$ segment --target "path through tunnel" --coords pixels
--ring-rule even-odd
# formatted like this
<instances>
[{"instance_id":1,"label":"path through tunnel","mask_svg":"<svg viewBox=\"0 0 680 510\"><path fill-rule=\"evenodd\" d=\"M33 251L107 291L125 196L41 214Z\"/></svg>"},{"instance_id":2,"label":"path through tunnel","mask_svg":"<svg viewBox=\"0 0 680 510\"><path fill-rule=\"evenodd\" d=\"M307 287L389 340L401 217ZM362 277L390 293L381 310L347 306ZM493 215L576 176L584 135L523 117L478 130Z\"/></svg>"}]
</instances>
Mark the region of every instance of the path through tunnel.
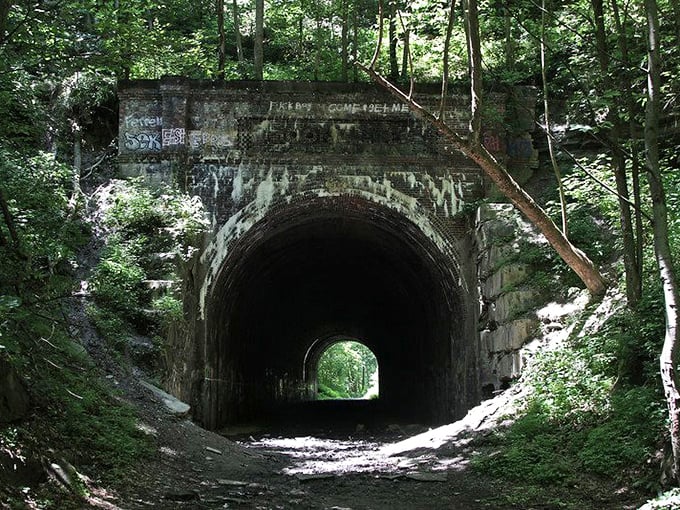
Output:
<instances>
[{"instance_id":1,"label":"path through tunnel","mask_svg":"<svg viewBox=\"0 0 680 510\"><path fill-rule=\"evenodd\" d=\"M451 254L446 254L409 219L393 210L358 197L340 197L310 200L270 212L232 245L213 287L206 314L206 361L219 383L213 384L206 400L215 426L261 420L296 419L334 421L348 419L366 423L376 419L429 423L442 422L450 418L457 401L469 398L458 394L464 370L459 359L465 332L464 308ZM304 361L313 347L323 340L337 337L358 338L376 355L380 368L380 399L360 401L315 401Z\"/></svg>"}]
</instances>

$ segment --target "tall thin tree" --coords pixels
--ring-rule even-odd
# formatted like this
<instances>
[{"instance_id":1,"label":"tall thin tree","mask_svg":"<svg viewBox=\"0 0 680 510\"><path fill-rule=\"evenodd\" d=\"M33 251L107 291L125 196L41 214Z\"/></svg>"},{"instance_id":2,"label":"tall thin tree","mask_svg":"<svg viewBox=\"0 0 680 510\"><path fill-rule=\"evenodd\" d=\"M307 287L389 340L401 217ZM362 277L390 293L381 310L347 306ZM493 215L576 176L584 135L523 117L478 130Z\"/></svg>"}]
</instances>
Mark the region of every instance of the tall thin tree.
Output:
<instances>
[{"instance_id":1,"label":"tall thin tree","mask_svg":"<svg viewBox=\"0 0 680 510\"><path fill-rule=\"evenodd\" d=\"M648 41L647 103L646 107L645 130L646 167L652 203L653 217L653 235L656 259L664 296L665 328L664 341L660 358L660 373L669 413L669 428L673 458L673 470L676 481L680 481L680 396L678 375L676 369L680 360L678 348L678 333L680 329L680 317L678 310L680 299L669 240L669 236L666 197L660 167L659 144L660 91L661 79L659 45L660 39L657 0L645 0L644 4L647 19Z\"/></svg>"},{"instance_id":2,"label":"tall thin tree","mask_svg":"<svg viewBox=\"0 0 680 510\"><path fill-rule=\"evenodd\" d=\"M254 49L254 78L257 80L262 80L263 76L264 54L263 55L264 35L264 0L255 0L255 26Z\"/></svg>"},{"instance_id":3,"label":"tall thin tree","mask_svg":"<svg viewBox=\"0 0 680 510\"><path fill-rule=\"evenodd\" d=\"M238 7L237 0L232 0L232 11L234 30L237 58L238 63L241 64L244 62L243 47L241 31L240 26L240 16Z\"/></svg>"},{"instance_id":4,"label":"tall thin tree","mask_svg":"<svg viewBox=\"0 0 680 510\"><path fill-rule=\"evenodd\" d=\"M217 73L218 79L224 80L225 76L226 54L226 42L224 16L224 0L216 0L215 5L217 18L218 38L218 68Z\"/></svg>"},{"instance_id":5,"label":"tall thin tree","mask_svg":"<svg viewBox=\"0 0 680 510\"><path fill-rule=\"evenodd\" d=\"M348 0L341 0L340 10L341 8L341 79L344 83L348 81L349 53L349 4Z\"/></svg>"},{"instance_id":6,"label":"tall thin tree","mask_svg":"<svg viewBox=\"0 0 680 510\"><path fill-rule=\"evenodd\" d=\"M568 229L566 200L560 166L557 160L551 130L551 121L547 66L546 35L546 21L548 10L548 6L546 0L542 0L541 9L540 50L541 73L543 88L544 122L547 141L550 159L557 183L560 202L562 229L563 234L568 237Z\"/></svg>"},{"instance_id":7,"label":"tall thin tree","mask_svg":"<svg viewBox=\"0 0 680 510\"><path fill-rule=\"evenodd\" d=\"M620 224L623 244L623 253L626 283L626 290L628 305L632 308L636 307L641 295L641 278L638 268L636 248L628 187L627 166L626 158L621 143L622 124L620 111L623 105L611 104L607 112L607 123L610 127L605 134L605 141L612 155L612 169L614 174L618 198ZM603 88L605 92L611 91L617 88L622 91L622 96L630 95L630 90L614 83L611 69L603 0L591 0L594 18L596 51L599 64Z\"/></svg>"}]
</instances>

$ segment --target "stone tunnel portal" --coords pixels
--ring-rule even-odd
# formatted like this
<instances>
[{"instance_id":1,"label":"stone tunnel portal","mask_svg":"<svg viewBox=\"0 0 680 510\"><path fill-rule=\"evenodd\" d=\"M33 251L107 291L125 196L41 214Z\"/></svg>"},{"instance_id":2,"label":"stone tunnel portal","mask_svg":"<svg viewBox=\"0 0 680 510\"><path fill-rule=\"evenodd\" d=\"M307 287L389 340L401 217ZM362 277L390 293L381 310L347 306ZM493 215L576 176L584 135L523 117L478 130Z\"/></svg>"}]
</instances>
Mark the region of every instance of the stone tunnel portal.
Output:
<instances>
[{"instance_id":1,"label":"stone tunnel portal","mask_svg":"<svg viewBox=\"0 0 680 510\"><path fill-rule=\"evenodd\" d=\"M454 263L421 229L400 213L355 196L319 198L269 213L232 244L212 288L206 311L206 363L214 376L205 393L208 422L216 427L231 423L311 414L318 418L320 413L331 420L339 418L335 413L370 421L372 415L390 419L432 423L445 421L455 414L456 402L470 397L454 395L462 385L455 378L465 371L458 357L465 332L465 313ZM305 356L319 339L339 336L359 338L374 352L380 365L380 398L354 410L310 406L308 385L305 379Z\"/></svg>"}]
</instances>

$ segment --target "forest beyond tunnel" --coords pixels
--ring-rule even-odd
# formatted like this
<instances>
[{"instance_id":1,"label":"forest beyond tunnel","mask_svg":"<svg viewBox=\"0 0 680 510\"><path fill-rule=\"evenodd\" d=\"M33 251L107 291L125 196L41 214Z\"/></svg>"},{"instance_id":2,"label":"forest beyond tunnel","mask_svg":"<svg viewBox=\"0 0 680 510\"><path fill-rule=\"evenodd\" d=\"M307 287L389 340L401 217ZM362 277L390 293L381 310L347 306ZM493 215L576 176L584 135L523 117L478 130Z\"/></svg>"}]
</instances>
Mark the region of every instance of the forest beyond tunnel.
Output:
<instances>
[{"instance_id":1,"label":"forest beyond tunnel","mask_svg":"<svg viewBox=\"0 0 680 510\"><path fill-rule=\"evenodd\" d=\"M212 362L220 383L207 398L216 427L231 423L293 417L297 420L338 422L345 419L366 422L383 419L431 423L449 420L456 401L468 401L468 395L456 395L455 375L464 372L456 355L464 336L464 313L452 261L410 221L394 211L363 200L326 199L289 207L263 218L233 245L216 282L208 310L206 363ZM306 372L305 359L324 340L340 336L359 339L374 352L380 366L380 396L379 400L314 402L315 385Z\"/></svg>"}]
</instances>

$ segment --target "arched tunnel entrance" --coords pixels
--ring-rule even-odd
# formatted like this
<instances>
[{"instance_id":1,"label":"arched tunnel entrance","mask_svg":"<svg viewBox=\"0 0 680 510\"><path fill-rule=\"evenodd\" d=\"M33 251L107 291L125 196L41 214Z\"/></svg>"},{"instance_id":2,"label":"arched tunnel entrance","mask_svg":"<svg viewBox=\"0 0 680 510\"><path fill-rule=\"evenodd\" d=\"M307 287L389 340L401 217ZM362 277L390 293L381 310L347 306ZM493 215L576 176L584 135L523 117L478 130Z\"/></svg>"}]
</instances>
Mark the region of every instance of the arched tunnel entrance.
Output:
<instances>
[{"instance_id":1,"label":"arched tunnel entrance","mask_svg":"<svg viewBox=\"0 0 680 510\"><path fill-rule=\"evenodd\" d=\"M206 374L204 402L208 425L216 427L231 423L286 417L335 420L343 417L367 421L375 418L430 423L446 421L466 406L471 396L464 394L467 360L465 306L455 259L405 215L355 195L308 199L271 210L231 245L206 301ZM380 399L349 409L345 406L312 406L305 374L305 358L316 341L338 335L363 339L380 363Z\"/></svg>"}]
</instances>

